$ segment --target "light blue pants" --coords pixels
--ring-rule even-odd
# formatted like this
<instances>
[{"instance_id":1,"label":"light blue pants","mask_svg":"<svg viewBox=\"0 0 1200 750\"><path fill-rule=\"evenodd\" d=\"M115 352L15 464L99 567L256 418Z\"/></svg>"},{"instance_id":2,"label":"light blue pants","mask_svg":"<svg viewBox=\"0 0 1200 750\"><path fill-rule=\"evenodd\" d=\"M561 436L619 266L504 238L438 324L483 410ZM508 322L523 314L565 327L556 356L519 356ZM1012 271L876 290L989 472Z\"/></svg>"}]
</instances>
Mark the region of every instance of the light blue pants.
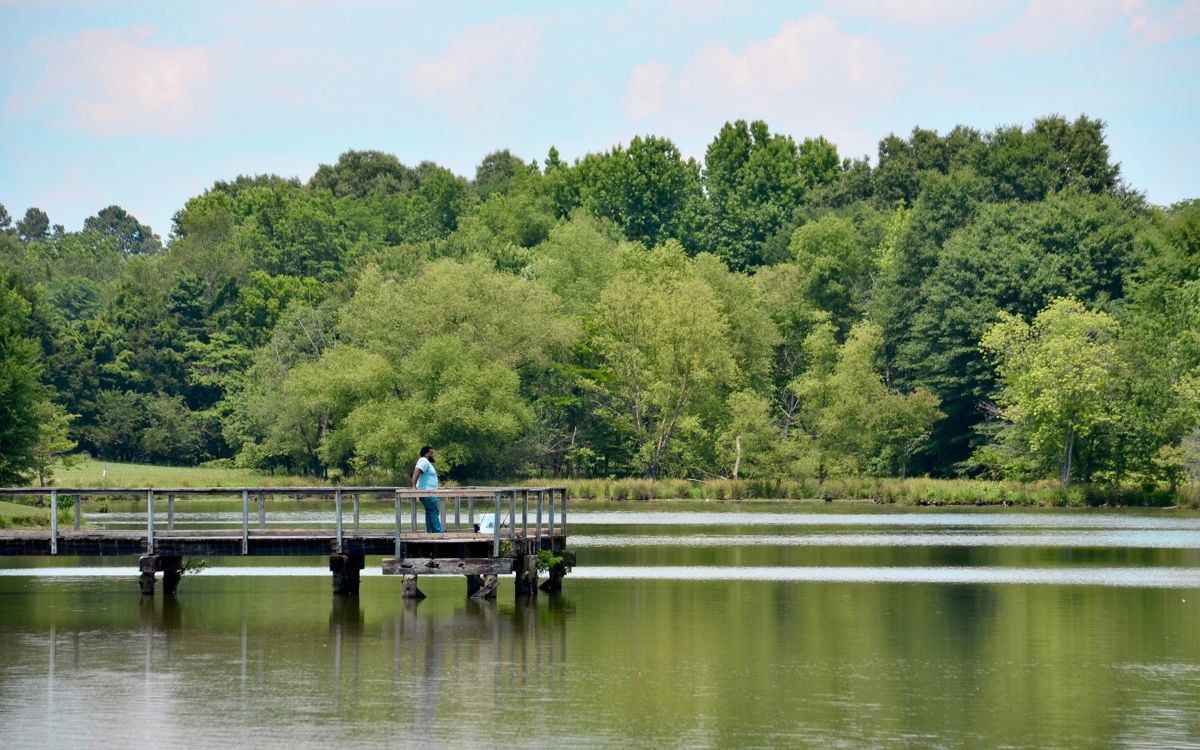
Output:
<instances>
[{"instance_id":1,"label":"light blue pants","mask_svg":"<svg viewBox=\"0 0 1200 750\"><path fill-rule=\"evenodd\" d=\"M437 497L422 497L421 502L425 510L425 527L427 532L432 533L444 533L440 517L439 501Z\"/></svg>"}]
</instances>

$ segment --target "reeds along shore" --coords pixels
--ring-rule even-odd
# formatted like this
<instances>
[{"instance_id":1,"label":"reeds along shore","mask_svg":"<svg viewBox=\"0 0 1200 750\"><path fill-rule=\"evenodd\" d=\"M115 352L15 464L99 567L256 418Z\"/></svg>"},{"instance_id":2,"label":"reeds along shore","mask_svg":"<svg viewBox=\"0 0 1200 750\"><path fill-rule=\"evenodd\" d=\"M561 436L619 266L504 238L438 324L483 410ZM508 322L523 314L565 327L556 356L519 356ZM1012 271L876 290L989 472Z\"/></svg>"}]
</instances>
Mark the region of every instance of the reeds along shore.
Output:
<instances>
[{"instance_id":1,"label":"reeds along shore","mask_svg":"<svg viewBox=\"0 0 1200 750\"><path fill-rule=\"evenodd\" d=\"M722 479L702 481L679 479L654 480L642 479L597 479L563 480L572 498L621 502L678 499L721 501L774 500L872 501L880 504L948 506L960 505L1059 507L1113 506L1167 507L1178 506L1200 508L1200 487L1188 486L1171 493L1166 487L1078 485L1063 490L1056 481L1026 482L913 478L830 478L821 483L806 479Z\"/></svg>"}]
</instances>

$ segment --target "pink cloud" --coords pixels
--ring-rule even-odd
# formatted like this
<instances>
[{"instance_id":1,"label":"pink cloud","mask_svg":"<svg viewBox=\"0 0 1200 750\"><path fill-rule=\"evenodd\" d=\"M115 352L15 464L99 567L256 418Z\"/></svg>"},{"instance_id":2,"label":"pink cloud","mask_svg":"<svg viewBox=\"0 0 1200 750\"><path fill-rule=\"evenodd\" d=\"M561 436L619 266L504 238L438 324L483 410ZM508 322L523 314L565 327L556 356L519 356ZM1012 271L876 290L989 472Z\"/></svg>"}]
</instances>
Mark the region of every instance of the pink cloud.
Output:
<instances>
[{"instance_id":1,"label":"pink cloud","mask_svg":"<svg viewBox=\"0 0 1200 750\"><path fill-rule=\"evenodd\" d=\"M1019 0L836 0L826 4L829 11L838 15L890 26L908 26L933 29L963 26L993 20L1016 6Z\"/></svg>"},{"instance_id":2,"label":"pink cloud","mask_svg":"<svg viewBox=\"0 0 1200 750\"><path fill-rule=\"evenodd\" d=\"M1094 35L1110 28L1119 21L1121 14L1121 0L1032 0L1021 14L1010 23L995 33L984 35L980 40L981 49L987 51L1015 50L1028 53L1038 53L1069 45L1081 37Z\"/></svg>"},{"instance_id":3,"label":"pink cloud","mask_svg":"<svg viewBox=\"0 0 1200 750\"><path fill-rule=\"evenodd\" d=\"M1188 0L1176 6L1151 5L1142 0L1032 0L1021 14L1005 27L980 39L980 48L986 51L1013 50L1029 53L1040 53L1060 48L1079 39L1119 29L1133 42L1132 50L1162 45L1177 39L1189 39L1200 35L1200 0Z\"/></svg>"},{"instance_id":4,"label":"pink cloud","mask_svg":"<svg viewBox=\"0 0 1200 750\"><path fill-rule=\"evenodd\" d=\"M1188 39L1200 36L1200 0L1189 0L1173 8L1146 8L1143 0L1126 0L1122 9L1128 20L1127 32L1137 40L1137 47L1164 45L1177 39Z\"/></svg>"},{"instance_id":5,"label":"pink cloud","mask_svg":"<svg viewBox=\"0 0 1200 750\"><path fill-rule=\"evenodd\" d=\"M804 136L838 134L850 140L849 148L870 147L863 126L868 117L886 108L896 97L903 82L902 60L876 38L847 33L830 17L819 14L784 23L774 36L749 42L743 49L734 50L719 42L697 48L677 75L655 60L634 69L624 99L625 115L672 133L711 132L722 120L762 118L775 129Z\"/></svg>"},{"instance_id":6,"label":"pink cloud","mask_svg":"<svg viewBox=\"0 0 1200 750\"><path fill-rule=\"evenodd\" d=\"M505 18L493 22L471 26L448 41L444 52L419 62L410 69L406 77L407 87L411 93L460 116L473 115L520 96L521 91L531 76L539 48L540 29L531 21L515 18Z\"/></svg>"},{"instance_id":7,"label":"pink cloud","mask_svg":"<svg viewBox=\"0 0 1200 750\"><path fill-rule=\"evenodd\" d=\"M173 135L193 130L207 122L217 91L217 79L223 56L214 46L175 46L154 44L155 28L144 26L121 29L89 29L66 41L45 37L30 43L29 54L46 73L28 90L9 97L5 104L10 115L33 110L65 107L68 124L90 134L103 137L136 134Z\"/></svg>"}]
</instances>

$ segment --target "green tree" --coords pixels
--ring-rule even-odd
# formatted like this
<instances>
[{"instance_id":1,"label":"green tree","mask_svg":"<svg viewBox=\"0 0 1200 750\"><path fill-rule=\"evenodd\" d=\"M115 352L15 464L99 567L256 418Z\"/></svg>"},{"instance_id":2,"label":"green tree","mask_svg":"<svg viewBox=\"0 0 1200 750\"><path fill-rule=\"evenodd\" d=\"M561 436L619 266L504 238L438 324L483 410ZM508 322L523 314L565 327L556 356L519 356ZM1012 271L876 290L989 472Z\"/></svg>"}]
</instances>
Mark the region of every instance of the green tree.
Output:
<instances>
[{"instance_id":1,"label":"green tree","mask_svg":"<svg viewBox=\"0 0 1200 750\"><path fill-rule=\"evenodd\" d=\"M313 191L327 190L336 198L350 197L359 199L381 194L410 194L417 189L420 180L416 170L404 165L393 155L373 150L349 150L341 154L334 165L321 164L306 186Z\"/></svg>"},{"instance_id":2,"label":"green tree","mask_svg":"<svg viewBox=\"0 0 1200 750\"><path fill-rule=\"evenodd\" d=\"M477 195L484 201L495 193L507 193L516 179L530 171L530 166L520 158L512 154L507 148L487 154L476 168L473 186Z\"/></svg>"},{"instance_id":3,"label":"green tree","mask_svg":"<svg viewBox=\"0 0 1200 750\"><path fill-rule=\"evenodd\" d=\"M928 439L934 423L942 416L935 396L920 387L906 394L891 388L881 371L880 356L883 349L882 332L877 325L865 321L854 325L841 348L836 346L833 323L826 321L816 326L805 343L811 365L791 386L800 399L802 432L798 447L801 469L815 475L820 482L833 473L906 474L909 458Z\"/></svg>"},{"instance_id":4,"label":"green tree","mask_svg":"<svg viewBox=\"0 0 1200 750\"><path fill-rule=\"evenodd\" d=\"M113 239L118 250L126 256L155 253L162 251L162 246L158 236L146 225L142 224L118 205L112 205L103 209L96 215L84 220L84 231L93 231Z\"/></svg>"},{"instance_id":5,"label":"green tree","mask_svg":"<svg viewBox=\"0 0 1200 750\"><path fill-rule=\"evenodd\" d=\"M822 140L810 142L800 150L790 136L771 134L766 123L761 121L749 123L741 120L732 123L726 123L705 152L704 185L707 193L709 214L705 232L704 249L717 254L732 268L739 270L763 264L765 243L788 222L808 189L832 179L828 166L830 144ZM836 149L832 156L836 164Z\"/></svg>"},{"instance_id":6,"label":"green tree","mask_svg":"<svg viewBox=\"0 0 1200 750\"><path fill-rule=\"evenodd\" d=\"M771 401L760 394L748 389L731 393L726 403L731 419L719 438L722 467L729 466L732 479L778 476L782 470L782 456L783 436L771 413Z\"/></svg>"},{"instance_id":7,"label":"green tree","mask_svg":"<svg viewBox=\"0 0 1200 750\"><path fill-rule=\"evenodd\" d=\"M27 243L32 241L45 239L50 236L50 222L47 214L39 208L29 207L23 218L17 222L16 227L18 235L22 241Z\"/></svg>"},{"instance_id":8,"label":"green tree","mask_svg":"<svg viewBox=\"0 0 1200 750\"><path fill-rule=\"evenodd\" d=\"M37 453L40 436L40 424L49 405L49 394L40 381L42 369L37 343L26 336L31 312L29 303L15 288L20 282L12 276L0 277L0 485L18 484L37 469Z\"/></svg>"},{"instance_id":9,"label":"green tree","mask_svg":"<svg viewBox=\"0 0 1200 750\"><path fill-rule=\"evenodd\" d=\"M598 299L592 342L604 366L594 384L608 395L608 410L632 440L637 465L651 478L684 470L686 441L676 441L682 433L702 440L699 407L712 398L720 399L739 378L735 361L726 344L729 328L714 290L702 280L690 275L682 248L673 243L655 250L648 258L616 276Z\"/></svg>"},{"instance_id":10,"label":"green tree","mask_svg":"<svg viewBox=\"0 0 1200 750\"><path fill-rule=\"evenodd\" d=\"M678 149L670 140L654 136L635 136L627 148L618 146L601 155L589 154L575 167L580 179L582 204L596 215L610 220L620 227L627 238L651 246L669 238L679 238L685 234L689 208L701 197L698 165L692 160L683 161Z\"/></svg>"},{"instance_id":11,"label":"green tree","mask_svg":"<svg viewBox=\"0 0 1200 750\"><path fill-rule=\"evenodd\" d=\"M479 347L465 344L449 335L426 339L396 371L394 391L360 402L344 422L343 432L353 443L352 451L359 467L369 466L400 481L408 476L421 444L437 445L444 471L467 476L503 476L517 470L524 453L521 445L534 415L519 393L519 375L512 369L487 357Z\"/></svg>"},{"instance_id":12,"label":"green tree","mask_svg":"<svg viewBox=\"0 0 1200 750\"><path fill-rule=\"evenodd\" d=\"M1066 489L1071 479L1076 447L1080 442L1101 433L1118 418L1122 364L1117 343L1120 331L1118 322L1106 313L1089 311L1079 302L1070 298L1059 298L1038 314L1031 325L1014 315L1006 314L982 337L981 346L995 367L1000 386L995 398L1003 424L999 436L1000 442L1021 456L1030 458L1037 469L1055 467L1062 487Z\"/></svg>"},{"instance_id":13,"label":"green tree","mask_svg":"<svg viewBox=\"0 0 1200 750\"><path fill-rule=\"evenodd\" d=\"M78 443L69 437L70 422L76 415L69 414L59 405L47 400L42 403L38 417L38 437L32 452L34 474L40 486L48 486L53 478L55 464L60 461L68 468L75 463L69 454L77 447Z\"/></svg>"}]
</instances>

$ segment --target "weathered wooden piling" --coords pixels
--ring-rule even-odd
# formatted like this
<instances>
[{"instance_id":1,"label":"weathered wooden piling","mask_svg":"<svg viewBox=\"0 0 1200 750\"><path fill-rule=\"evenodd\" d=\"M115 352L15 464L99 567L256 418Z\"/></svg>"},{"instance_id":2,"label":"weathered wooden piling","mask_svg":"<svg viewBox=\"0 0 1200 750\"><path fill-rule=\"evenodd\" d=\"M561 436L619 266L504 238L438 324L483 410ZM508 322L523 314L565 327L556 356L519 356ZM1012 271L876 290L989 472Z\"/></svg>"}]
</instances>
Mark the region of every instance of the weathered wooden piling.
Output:
<instances>
[{"instance_id":1,"label":"weathered wooden piling","mask_svg":"<svg viewBox=\"0 0 1200 750\"><path fill-rule=\"evenodd\" d=\"M361 572L365 567L365 555L353 554L334 554L329 557L329 569L332 573L332 586L334 594L358 594L360 589Z\"/></svg>"},{"instance_id":2,"label":"weathered wooden piling","mask_svg":"<svg viewBox=\"0 0 1200 750\"><path fill-rule=\"evenodd\" d=\"M182 558L178 556L149 554L140 556L139 561L139 584L142 594L146 596L153 596L156 577L156 572L163 572L163 593L167 595L176 595L183 572Z\"/></svg>"}]
</instances>

